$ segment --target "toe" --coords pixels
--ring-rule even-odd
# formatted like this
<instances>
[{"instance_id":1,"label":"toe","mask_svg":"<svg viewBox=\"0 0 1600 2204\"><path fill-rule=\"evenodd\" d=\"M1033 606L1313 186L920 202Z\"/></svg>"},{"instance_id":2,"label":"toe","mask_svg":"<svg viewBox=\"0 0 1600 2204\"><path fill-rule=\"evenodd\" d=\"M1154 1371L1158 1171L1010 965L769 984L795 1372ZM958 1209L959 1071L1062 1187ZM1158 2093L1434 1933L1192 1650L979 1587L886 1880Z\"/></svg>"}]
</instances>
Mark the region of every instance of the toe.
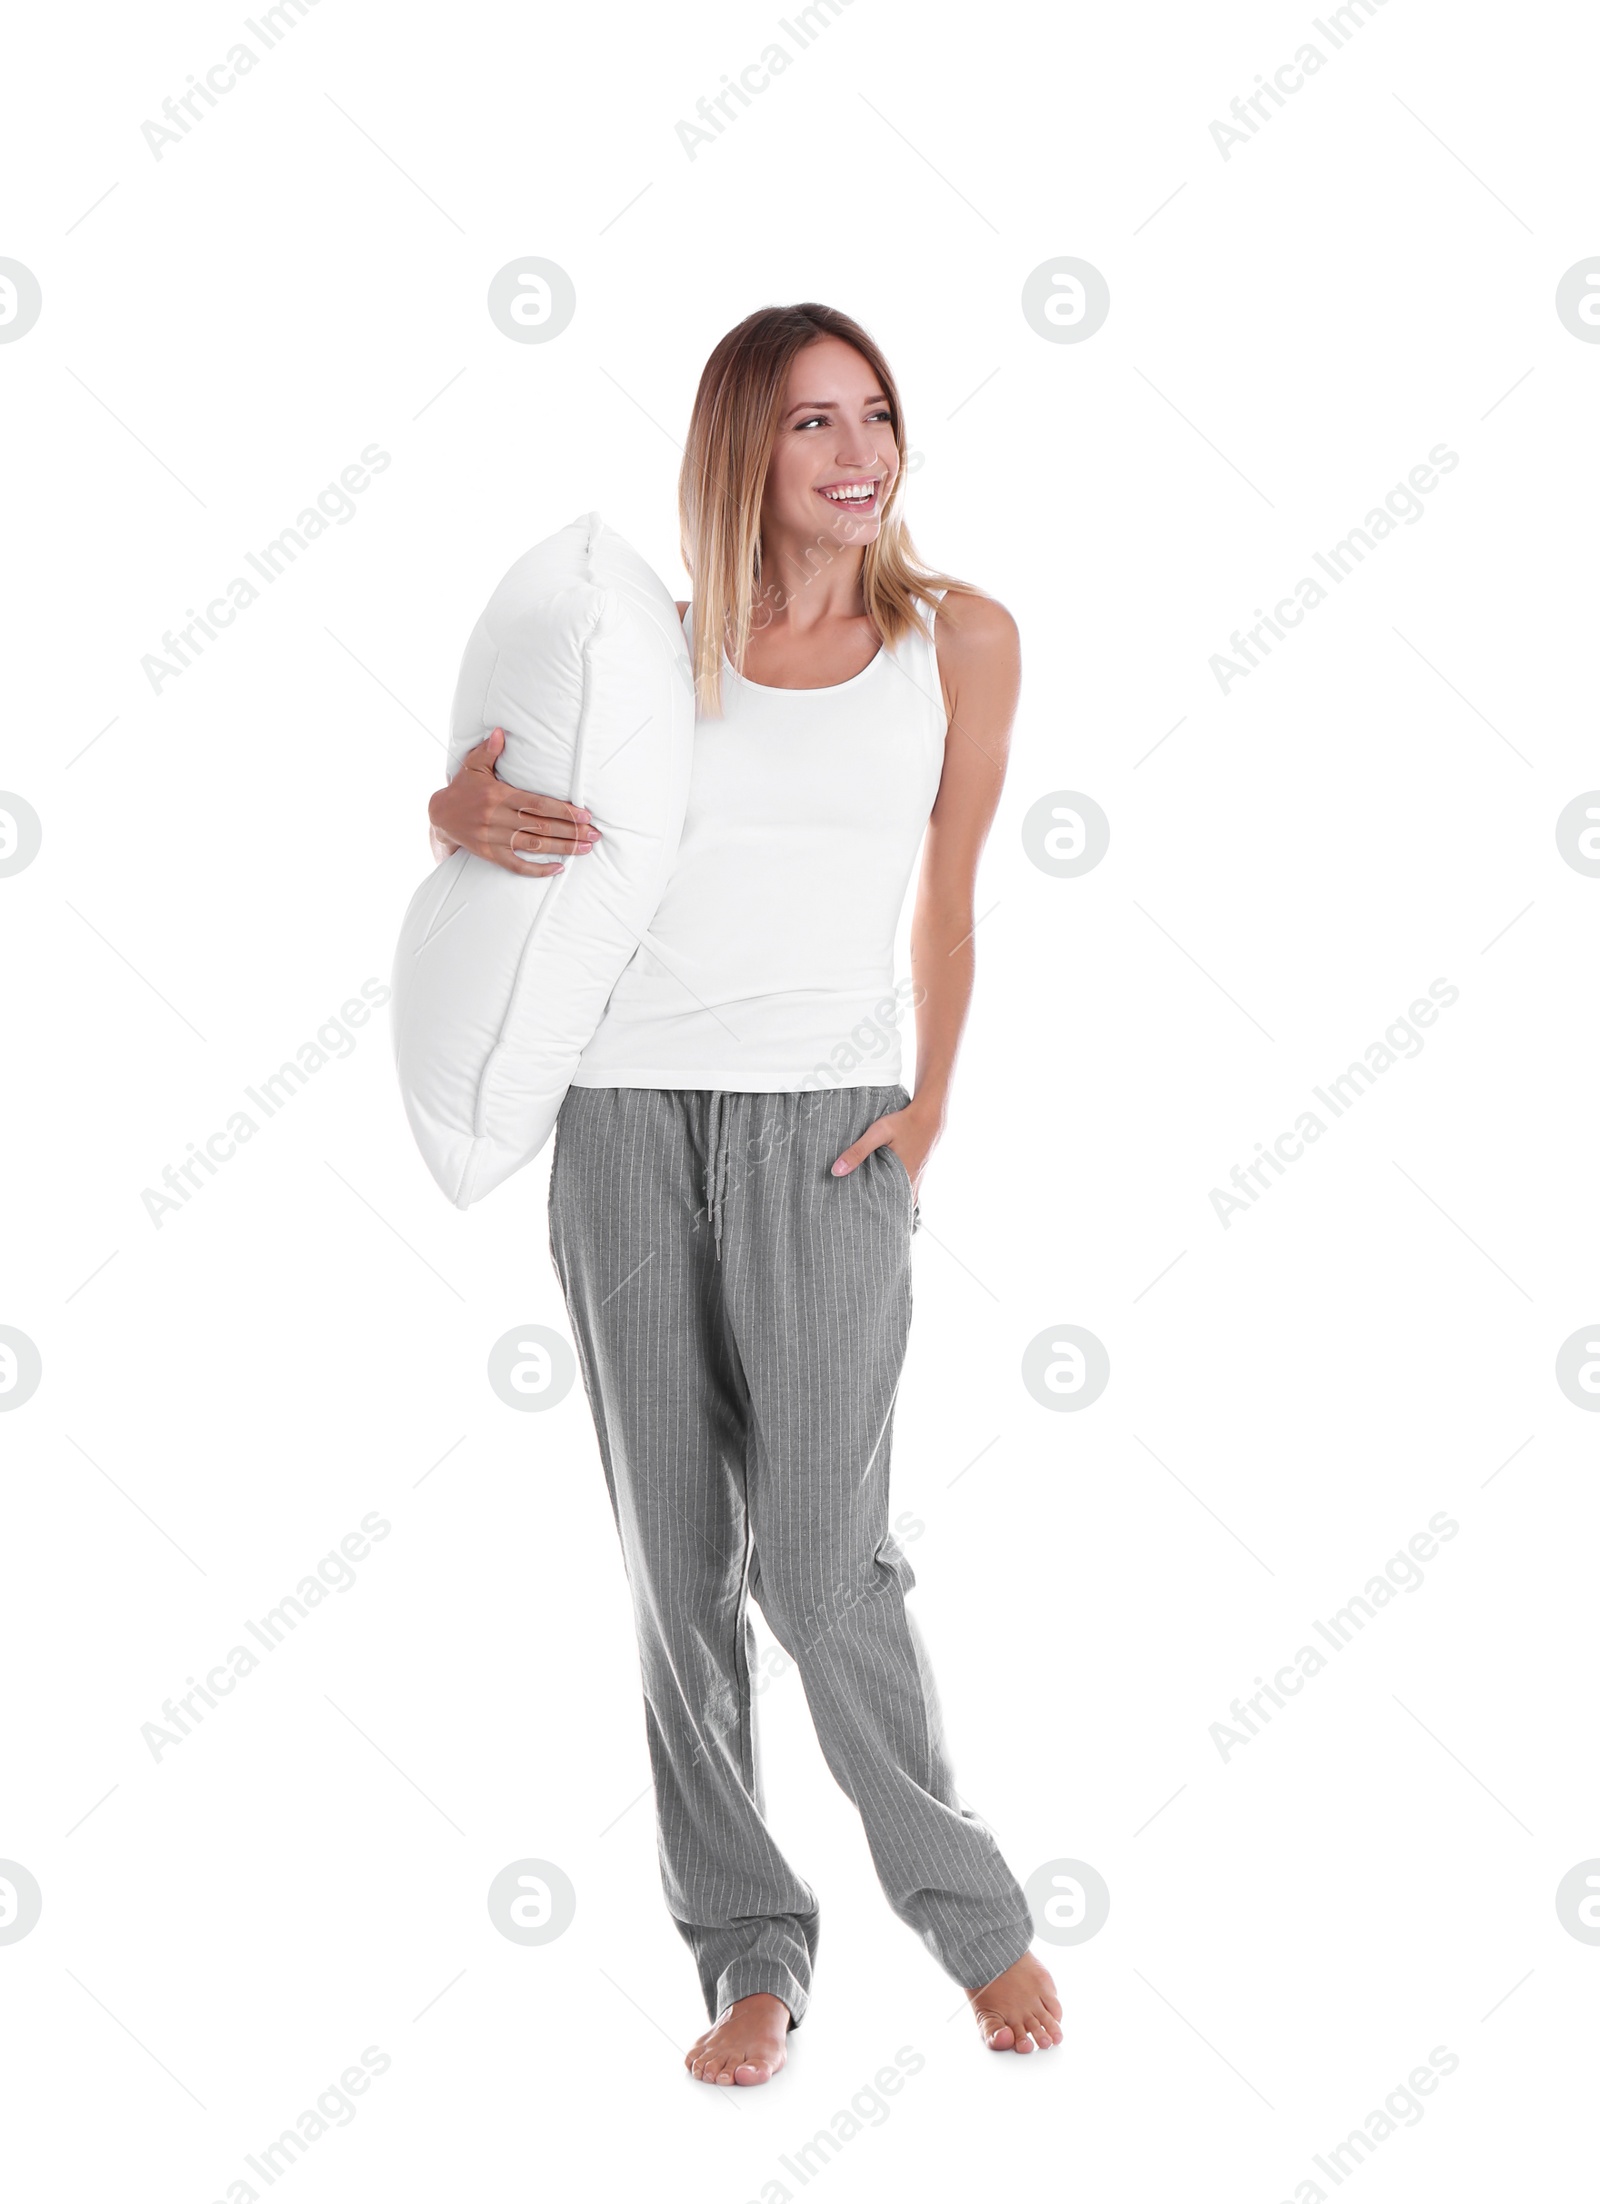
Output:
<instances>
[{"instance_id":1,"label":"toe","mask_svg":"<svg viewBox=\"0 0 1600 2204\"><path fill-rule=\"evenodd\" d=\"M985 2038L990 2048L1001 2051L1014 2048L1016 2041L1015 2034L1010 2025L1002 2020L991 2020L985 2021Z\"/></svg>"},{"instance_id":2,"label":"toe","mask_svg":"<svg viewBox=\"0 0 1600 2204\"><path fill-rule=\"evenodd\" d=\"M751 2060L741 2062L734 2068L732 2078L735 2084L741 2086L751 2086L764 2083L770 2079L770 2070L764 2062Z\"/></svg>"}]
</instances>

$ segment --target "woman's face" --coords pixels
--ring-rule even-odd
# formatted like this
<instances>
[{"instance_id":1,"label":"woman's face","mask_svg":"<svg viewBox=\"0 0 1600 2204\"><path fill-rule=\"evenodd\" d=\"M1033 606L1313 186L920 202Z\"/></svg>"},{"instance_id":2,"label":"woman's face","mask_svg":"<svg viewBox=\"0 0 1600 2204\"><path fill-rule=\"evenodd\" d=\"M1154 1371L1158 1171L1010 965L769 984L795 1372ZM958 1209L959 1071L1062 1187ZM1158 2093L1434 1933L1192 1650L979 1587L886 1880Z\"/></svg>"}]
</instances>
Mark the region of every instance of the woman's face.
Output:
<instances>
[{"instance_id":1,"label":"woman's face","mask_svg":"<svg viewBox=\"0 0 1600 2204\"><path fill-rule=\"evenodd\" d=\"M898 456L888 400L864 358L842 340L825 336L803 349L792 362L763 497L763 530L838 548L863 545L875 539L898 467Z\"/></svg>"}]
</instances>

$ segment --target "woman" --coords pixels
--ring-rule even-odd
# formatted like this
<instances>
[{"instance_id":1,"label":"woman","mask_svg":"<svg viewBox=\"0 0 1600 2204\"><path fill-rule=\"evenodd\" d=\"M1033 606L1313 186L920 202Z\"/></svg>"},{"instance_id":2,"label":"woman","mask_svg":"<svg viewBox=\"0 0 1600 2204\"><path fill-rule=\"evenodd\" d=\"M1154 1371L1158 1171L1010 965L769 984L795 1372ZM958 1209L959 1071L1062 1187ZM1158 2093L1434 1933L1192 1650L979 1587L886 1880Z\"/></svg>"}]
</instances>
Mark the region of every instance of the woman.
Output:
<instances>
[{"instance_id":1,"label":"woman","mask_svg":"<svg viewBox=\"0 0 1600 2204\"><path fill-rule=\"evenodd\" d=\"M818 1906L766 1829L751 1690L752 1594L799 1671L828 1765L859 1810L888 1901L969 1995L987 2044L1024 2053L1060 2042L1061 2003L1029 1947L1034 1929L1023 1893L984 1824L957 1801L925 1649L903 1603L915 1576L887 1526L891 1422L911 1314L910 1251L920 1179L938 1138L972 986L975 869L999 799L1019 681L1017 630L1001 605L919 564L896 508L906 445L899 397L882 353L849 317L815 304L755 312L715 347L695 401L679 492L698 718L684 839L660 909L613 994L559 1114L550 1185L551 1244L594 1417L636 1613L665 1894L697 1965L711 2025L685 2057L696 2078L728 2085L769 2080L809 2000ZM497 729L429 806L436 844L544 876L591 851L600 832L586 810L497 780ZM912 935L917 1093L900 1084L894 933L918 846L924 847Z\"/></svg>"}]
</instances>

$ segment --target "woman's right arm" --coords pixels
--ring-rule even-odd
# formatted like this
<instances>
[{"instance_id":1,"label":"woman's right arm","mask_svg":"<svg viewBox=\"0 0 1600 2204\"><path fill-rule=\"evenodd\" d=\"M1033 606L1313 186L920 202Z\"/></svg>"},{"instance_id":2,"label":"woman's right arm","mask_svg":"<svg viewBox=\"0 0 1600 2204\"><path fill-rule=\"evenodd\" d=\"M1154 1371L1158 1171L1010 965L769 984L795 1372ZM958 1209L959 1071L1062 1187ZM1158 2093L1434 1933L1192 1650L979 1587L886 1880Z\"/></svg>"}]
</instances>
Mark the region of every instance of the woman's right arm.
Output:
<instances>
[{"instance_id":1,"label":"woman's right arm","mask_svg":"<svg viewBox=\"0 0 1600 2204\"><path fill-rule=\"evenodd\" d=\"M561 799L525 792L498 778L493 767L504 746L504 731L498 728L467 754L454 778L429 801L430 843L437 862L460 848L522 876L546 877L561 871L567 858L590 851L599 837L588 810Z\"/></svg>"}]
</instances>

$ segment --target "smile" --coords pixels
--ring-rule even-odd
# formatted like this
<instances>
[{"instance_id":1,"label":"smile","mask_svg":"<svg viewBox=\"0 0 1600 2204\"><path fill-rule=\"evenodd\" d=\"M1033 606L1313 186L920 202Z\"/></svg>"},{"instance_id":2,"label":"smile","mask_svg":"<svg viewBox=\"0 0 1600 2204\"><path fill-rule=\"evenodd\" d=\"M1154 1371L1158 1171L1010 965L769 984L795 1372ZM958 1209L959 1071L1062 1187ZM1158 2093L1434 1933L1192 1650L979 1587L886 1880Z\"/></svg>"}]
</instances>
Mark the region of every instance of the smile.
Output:
<instances>
[{"instance_id":1,"label":"smile","mask_svg":"<svg viewBox=\"0 0 1600 2204\"><path fill-rule=\"evenodd\" d=\"M820 488L818 493L831 502L860 510L868 510L874 508L880 484L874 481L864 481L840 483Z\"/></svg>"}]
</instances>

